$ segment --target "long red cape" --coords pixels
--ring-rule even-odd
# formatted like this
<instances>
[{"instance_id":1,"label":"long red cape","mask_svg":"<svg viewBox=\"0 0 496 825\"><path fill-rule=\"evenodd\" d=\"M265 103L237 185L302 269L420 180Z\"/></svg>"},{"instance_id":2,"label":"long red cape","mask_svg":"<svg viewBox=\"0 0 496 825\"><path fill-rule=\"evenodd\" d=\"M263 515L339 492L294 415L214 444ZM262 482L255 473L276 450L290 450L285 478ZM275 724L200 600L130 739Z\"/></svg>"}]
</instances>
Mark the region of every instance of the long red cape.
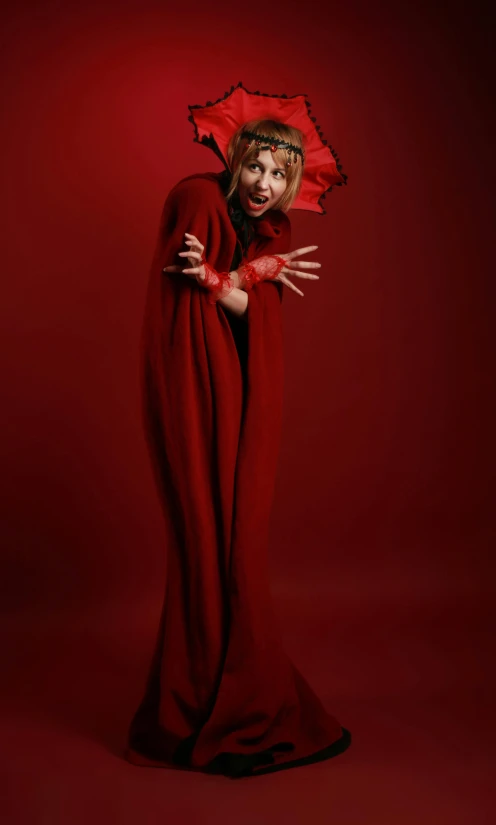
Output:
<instances>
[{"instance_id":1,"label":"long red cape","mask_svg":"<svg viewBox=\"0 0 496 825\"><path fill-rule=\"evenodd\" d=\"M175 186L166 200L150 277L143 331L143 378L145 429L166 519L167 579L163 611L145 695L130 727L128 758L136 764L183 767L235 776L256 774L291 766L297 760L329 758L349 745L349 734L326 710L284 652L271 601L268 571L268 531L280 438L283 382L283 350L281 317L282 283L265 281L248 292L247 314L234 322L246 329L248 350L239 352L228 311L207 301L206 291L182 274L163 274L163 266L185 262L176 254L185 249L184 232L193 233L205 246L205 258L218 271L230 271L236 240L217 173L190 176ZM253 222L257 233L244 258L288 252L290 248L290 223L285 213L274 211Z\"/></svg>"}]
</instances>

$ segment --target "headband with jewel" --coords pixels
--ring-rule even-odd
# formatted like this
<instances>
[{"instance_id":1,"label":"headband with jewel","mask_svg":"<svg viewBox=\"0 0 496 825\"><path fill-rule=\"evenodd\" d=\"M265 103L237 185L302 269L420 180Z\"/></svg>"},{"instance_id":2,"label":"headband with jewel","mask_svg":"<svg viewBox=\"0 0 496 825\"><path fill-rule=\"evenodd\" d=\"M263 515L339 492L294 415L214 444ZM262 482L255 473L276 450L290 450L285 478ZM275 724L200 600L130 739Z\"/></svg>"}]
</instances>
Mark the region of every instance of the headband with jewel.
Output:
<instances>
[{"instance_id":1,"label":"headband with jewel","mask_svg":"<svg viewBox=\"0 0 496 825\"><path fill-rule=\"evenodd\" d=\"M303 167L304 161L304 156L301 147L297 146L275 137L270 137L257 133L246 131L241 134L242 139L246 138L248 140L245 150L246 151L255 143L257 147L257 157L260 150L270 150L273 154L279 149L288 149L288 154L286 166L292 166L291 155L293 153L293 163L297 163L297 157L300 155ZM267 144L269 145L262 145L262 143Z\"/></svg>"}]
</instances>

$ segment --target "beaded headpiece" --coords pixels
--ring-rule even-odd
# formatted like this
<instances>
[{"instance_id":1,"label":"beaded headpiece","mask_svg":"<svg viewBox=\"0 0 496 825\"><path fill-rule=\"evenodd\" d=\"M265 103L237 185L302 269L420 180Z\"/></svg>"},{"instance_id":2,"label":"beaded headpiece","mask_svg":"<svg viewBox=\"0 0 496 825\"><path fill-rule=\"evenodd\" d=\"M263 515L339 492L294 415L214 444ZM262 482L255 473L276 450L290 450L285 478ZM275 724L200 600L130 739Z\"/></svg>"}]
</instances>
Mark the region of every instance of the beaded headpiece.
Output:
<instances>
[{"instance_id":1,"label":"beaded headpiece","mask_svg":"<svg viewBox=\"0 0 496 825\"><path fill-rule=\"evenodd\" d=\"M299 155L303 166L304 163L304 156L301 147L297 146L275 137L271 138L260 134L247 131L243 131L241 138L246 138L247 142L245 149L245 153L250 149L254 141L257 147L256 156L257 158L260 151L269 150L274 153L279 149L288 149L286 164L288 167L297 162L297 158ZM293 161L291 161L291 154L293 154ZM264 143L269 145L261 145Z\"/></svg>"}]
</instances>

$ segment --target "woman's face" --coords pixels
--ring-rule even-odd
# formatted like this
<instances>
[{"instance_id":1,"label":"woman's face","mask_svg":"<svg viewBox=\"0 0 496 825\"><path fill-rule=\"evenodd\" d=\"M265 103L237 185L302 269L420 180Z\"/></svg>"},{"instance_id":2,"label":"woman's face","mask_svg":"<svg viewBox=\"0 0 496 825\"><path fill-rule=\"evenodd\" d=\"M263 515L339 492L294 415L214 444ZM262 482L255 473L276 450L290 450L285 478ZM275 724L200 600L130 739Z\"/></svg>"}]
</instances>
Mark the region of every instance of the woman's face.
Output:
<instances>
[{"instance_id":1,"label":"woman's face","mask_svg":"<svg viewBox=\"0 0 496 825\"><path fill-rule=\"evenodd\" d=\"M237 188L238 193L242 207L247 214L253 217L258 216L276 205L286 188L287 184L285 168L277 165L272 153L269 149L260 151L260 156L243 162Z\"/></svg>"}]
</instances>

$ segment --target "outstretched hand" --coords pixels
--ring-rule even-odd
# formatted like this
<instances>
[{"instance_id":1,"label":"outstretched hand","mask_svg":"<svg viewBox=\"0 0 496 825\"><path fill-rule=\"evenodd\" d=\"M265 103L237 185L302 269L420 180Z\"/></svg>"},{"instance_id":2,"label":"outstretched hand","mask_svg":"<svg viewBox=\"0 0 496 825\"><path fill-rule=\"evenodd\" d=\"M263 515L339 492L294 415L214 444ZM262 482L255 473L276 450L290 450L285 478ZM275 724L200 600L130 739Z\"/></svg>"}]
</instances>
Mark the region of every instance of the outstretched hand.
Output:
<instances>
[{"instance_id":1,"label":"outstretched hand","mask_svg":"<svg viewBox=\"0 0 496 825\"><path fill-rule=\"evenodd\" d=\"M273 280L281 282L302 297L304 293L295 286L289 278L294 276L305 279L317 280L320 276L303 271L305 270L321 268L321 263L315 262L294 260L300 256L319 249L317 244L297 249L292 252L281 254L276 257L283 259L286 263ZM192 233L185 233L185 243L190 249L177 254L188 259L189 268L184 268L178 265L171 265L164 268L163 272L178 272L196 280L200 285L204 285L206 275L203 258L204 246ZM256 266L257 261L262 263L263 257L250 262Z\"/></svg>"},{"instance_id":2,"label":"outstretched hand","mask_svg":"<svg viewBox=\"0 0 496 825\"><path fill-rule=\"evenodd\" d=\"M288 278L288 276L294 276L305 279L317 280L320 276L301 271L302 270L321 268L321 264L317 262L303 261L296 261L295 258L318 249L318 245L313 245L297 249L292 252L278 255L278 257L286 261L286 265L282 268L274 280L280 281L298 294L303 297L304 293L299 290Z\"/></svg>"},{"instance_id":3,"label":"outstretched hand","mask_svg":"<svg viewBox=\"0 0 496 825\"><path fill-rule=\"evenodd\" d=\"M203 257L204 247L195 236L189 233L185 233L185 245L189 246L189 250L178 253L179 257L186 257L189 267L185 269L181 266L177 265L171 265L163 268L163 272L178 272L186 275L191 278L196 279L201 286L204 282L206 277L205 269L203 265Z\"/></svg>"}]
</instances>

